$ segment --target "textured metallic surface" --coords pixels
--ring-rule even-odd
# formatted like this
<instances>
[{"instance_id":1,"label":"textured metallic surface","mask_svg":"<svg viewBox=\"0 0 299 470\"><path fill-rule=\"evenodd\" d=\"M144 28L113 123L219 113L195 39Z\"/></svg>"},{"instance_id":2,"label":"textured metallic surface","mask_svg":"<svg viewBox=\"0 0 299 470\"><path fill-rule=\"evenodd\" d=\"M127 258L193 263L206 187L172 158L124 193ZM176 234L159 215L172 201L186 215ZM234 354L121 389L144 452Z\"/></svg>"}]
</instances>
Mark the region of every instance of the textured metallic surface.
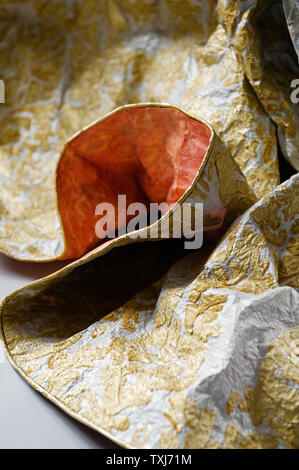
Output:
<instances>
[{"instance_id":1,"label":"textured metallic surface","mask_svg":"<svg viewBox=\"0 0 299 470\"><path fill-rule=\"evenodd\" d=\"M298 29L299 19L299 4L298 0L283 0L283 5L286 17L288 27L290 34L292 40L299 60L299 33Z\"/></svg>"},{"instance_id":2,"label":"textured metallic surface","mask_svg":"<svg viewBox=\"0 0 299 470\"><path fill-rule=\"evenodd\" d=\"M0 107L1 130L0 153L0 250L15 258L36 261L59 258L66 247L57 206L55 170L62 148L71 135L116 107L133 102L167 102L181 107L210 123L225 145L214 135L204 163L184 200L203 202L208 226L214 209L222 205L227 210L226 224L233 223L221 239L211 239L203 248L186 257L174 240L136 243L125 237L115 240L61 270L12 294L3 302L1 319L3 340L11 364L34 387L72 416L126 447L181 448L299 448L298 342L299 338L299 277L298 244L299 180L297 175L280 185L277 153L278 141L284 156L298 171L299 119L298 104L291 103L291 81L299 76L297 58L287 29L281 1L110 0L99 2L90 0L17 2L1 1L0 50L1 73L6 85L6 103Z\"/></svg>"},{"instance_id":3,"label":"textured metallic surface","mask_svg":"<svg viewBox=\"0 0 299 470\"><path fill-rule=\"evenodd\" d=\"M255 205L234 223L215 251L210 245L177 262L161 280L138 292L127 302L122 305L126 296L139 288L145 273L153 271L158 242L125 246L116 240L114 250L104 249L72 264L45 279L34 283L8 297L3 305L2 318L3 336L11 363L33 386L73 416L125 446L150 447L233 447L298 447L298 441L298 325L298 265L294 256L298 250L298 220L296 216L299 194L298 177L293 177ZM164 245L163 250L165 264L169 248Z\"/></svg>"},{"instance_id":4,"label":"textured metallic surface","mask_svg":"<svg viewBox=\"0 0 299 470\"><path fill-rule=\"evenodd\" d=\"M167 102L182 106L211 123L244 172L249 182L259 198L274 189L279 182L275 128L276 123L283 154L298 169L298 107L290 102L290 81L299 74L291 60L290 43L281 24L284 17L277 2L270 2L266 12L261 11L268 2L233 2L166 1L110 1L97 2L86 0L68 2L56 1L1 2L0 56L1 72L6 88L6 103L0 109L1 129L0 250L17 259L43 260L56 258L64 249L62 229L57 212L55 192L55 166L64 142L76 131L119 105L142 101Z\"/></svg>"}]
</instances>

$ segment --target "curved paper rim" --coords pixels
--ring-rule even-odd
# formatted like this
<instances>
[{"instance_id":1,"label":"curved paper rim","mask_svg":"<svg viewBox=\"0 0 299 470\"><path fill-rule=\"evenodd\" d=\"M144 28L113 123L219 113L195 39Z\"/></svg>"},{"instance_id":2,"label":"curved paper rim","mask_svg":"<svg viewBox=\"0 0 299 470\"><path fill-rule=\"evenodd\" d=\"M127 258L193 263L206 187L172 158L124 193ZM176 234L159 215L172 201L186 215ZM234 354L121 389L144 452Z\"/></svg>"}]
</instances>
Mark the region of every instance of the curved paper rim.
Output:
<instances>
[{"instance_id":1,"label":"curved paper rim","mask_svg":"<svg viewBox=\"0 0 299 470\"><path fill-rule=\"evenodd\" d=\"M9 252L9 250L5 248L0 248L0 252L12 259L24 262L29 262L45 263L55 261L68 261L72 264L78 260L72 261L61 258L67 249L67 242L58 203L57 190L56 180L57 182L57 174L60 161L63 154L68 145L77 137L82 133L98 124L113 115L125 109L148 107L157 107L174 109L181 112L187 116L205 125L210 130L211 134L209 142L209 146L197 172L192 182L181 197L177 201L168 212L155 223L139 230L135 231L136 234L142 231L160 224L164 216L168 216L172 214L176 207L184 201L192 191L206 164L209 156L213 147L215 132L209 123L185 109L173 104L149 102L129 104L118 107L107 113L100 118L94 121L88 125L82 128L68 139L64 144L60 152L60 155L57 161L55 169L55 190L56 196L55 201L58 218L62 231L62 236L64 244L64 250L60 255L49 258L39 258L29 259L16 256ZM80 260L90 254L96 249L100 249L101 244L91 250L77 259ZM122 236L111 240L111 242L125 238L128 234ZM110 241L108 243L110 246Z\"/></svg>"},{"instance_id":2,"label":"curved paper rim","mask_svg":"<svg viewBox=\"0 0 299 470\"><path fill-rule=\"evenodd\" d=\"M104 244L97 247L92 251L86 254L57 271L17 289L3 299L0 308L0 338L2 341L6 355L10 363L26 382L70 416L80 422L92 429L100 433L123 448L132 449L139 448L131 446L127 443L117 438L111 433L100 426L97 426L87 419L78 414L73 412L61 401L31 379L15 361L8 347L4 331L3 318L2 313L7 302L10 298L27 288L40 285L50 281L54 278L64 277L79 265L91 261L96 258L103 255L115 247L122 246L131 243L135 243L143 241L158 241L158 239L142 238L130 238L131 233L129 233L111 240ZM161 107L172 108L182 112L186 115L202 123L208 127L211 132L209 146L198 170L191 184L181 197L163 217L153 224L133 232L136 234L140 234L152 227L158 226L165 217L169 217L175 210L177 206L183 202L189 195L192 191L203 171L214 147L215 139L215 133L212 127L206 121L179 107L174 105L158 103L141 103L122 106L107 114L98 120L85 127L74 135L65 144L61 153L60 157L67 145L76 137L84 131L95 125L120 110L135 107ZM38 259L33 261L41 262L58 261L59 257L49 259ZM10 257L22 261L32 262L32 260L23 259L8 255ZM61 219L56 196L56 203L60 221ZM56 167L56 176L59 162L61 158L58 159Z\"/></svg>"}]
</instances>

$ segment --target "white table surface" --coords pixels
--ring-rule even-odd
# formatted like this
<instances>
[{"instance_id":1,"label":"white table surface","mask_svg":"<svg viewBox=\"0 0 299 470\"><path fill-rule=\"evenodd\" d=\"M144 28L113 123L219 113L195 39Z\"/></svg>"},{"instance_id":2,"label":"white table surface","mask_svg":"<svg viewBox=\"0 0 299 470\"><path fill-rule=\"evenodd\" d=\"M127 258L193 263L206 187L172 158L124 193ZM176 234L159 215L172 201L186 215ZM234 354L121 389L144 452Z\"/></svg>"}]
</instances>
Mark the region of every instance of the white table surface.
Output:
<instances>
[{"instance_id":1,"label":"white table surface","mask_svg":"<svg viewBox=\"0 0 299 470\"><path fill-rule=\"evenodd\" d=\"M0 449L28 448L33 449L57 449L61 448L72 449L102 448L107 449L118 449L117 445L103 436L73 419L29 386L12 367L5 356L0 341ZM13 260L0 253L0 301L17 288L57 270L65 264L61 262L49 263L26 263Z\"/></svg>"}]
</instances>

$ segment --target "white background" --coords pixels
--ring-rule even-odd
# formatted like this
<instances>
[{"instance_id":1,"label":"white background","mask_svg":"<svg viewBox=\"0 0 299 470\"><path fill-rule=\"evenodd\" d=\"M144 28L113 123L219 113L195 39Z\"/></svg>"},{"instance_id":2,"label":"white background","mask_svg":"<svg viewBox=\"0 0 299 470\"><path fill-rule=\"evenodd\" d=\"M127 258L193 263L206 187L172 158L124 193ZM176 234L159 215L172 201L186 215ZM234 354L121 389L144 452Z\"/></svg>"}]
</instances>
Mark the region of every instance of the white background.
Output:
<instances>
[{"instance_id":1,"label":"white background","mask_svg":"<svg viewBox=\"0 0 299 470\"><path fill-rule=\"evenodd\" d=\"M109 448L114 449L119 448L113 442L70 417L29 386L21 376L12 368L4 354L1 342L0 343L0 448L28 448L32 449L45 448ZM0 253L0 303L9 294L18 288L30 282L53 272L62 267L65 263L60 262L50 263L26 263L13 260Z\"/></svg>"}]
</instances>

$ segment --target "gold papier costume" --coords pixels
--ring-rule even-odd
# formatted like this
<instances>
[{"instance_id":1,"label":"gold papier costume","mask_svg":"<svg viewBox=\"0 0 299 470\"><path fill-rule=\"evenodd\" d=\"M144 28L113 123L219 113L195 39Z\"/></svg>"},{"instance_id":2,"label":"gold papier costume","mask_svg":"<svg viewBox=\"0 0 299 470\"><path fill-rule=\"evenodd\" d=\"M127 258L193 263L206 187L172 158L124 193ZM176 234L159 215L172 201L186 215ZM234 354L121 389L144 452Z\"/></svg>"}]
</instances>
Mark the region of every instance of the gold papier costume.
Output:
<instances>
[{"instance_id":1,"label":"gold papier costume","mask_svg":"<svg viewBox=\"0 0 299 470\"><path fill-rule=\"evenodd\" d=\"M298 59L291 40L298 42L293 28L290 37L281 1L112 0L0 1L0 50L1 76L5 83L5 104L0 104L1 133L0 150L0 251L16 259L30 261L79 258L57 272L16 291L4 300L1 311L1 335L9 360L26 381L70 415L123 446L139 448L299 448L299 260L299 177L295 174L280 184L278 148L295 170L299 169L299 106L292 97L291 81L299 77ZM185 250L181 239L152 238L148 228L108 241L94 238L95 205L102 200L114 201L120 192L133 201L173 203L169 217L185 202L203 202L204 246L196 251ZM281 172L293 173L282 157ZM283 5L289 12L290 0Z\"/></svg>"}]
</instances>

